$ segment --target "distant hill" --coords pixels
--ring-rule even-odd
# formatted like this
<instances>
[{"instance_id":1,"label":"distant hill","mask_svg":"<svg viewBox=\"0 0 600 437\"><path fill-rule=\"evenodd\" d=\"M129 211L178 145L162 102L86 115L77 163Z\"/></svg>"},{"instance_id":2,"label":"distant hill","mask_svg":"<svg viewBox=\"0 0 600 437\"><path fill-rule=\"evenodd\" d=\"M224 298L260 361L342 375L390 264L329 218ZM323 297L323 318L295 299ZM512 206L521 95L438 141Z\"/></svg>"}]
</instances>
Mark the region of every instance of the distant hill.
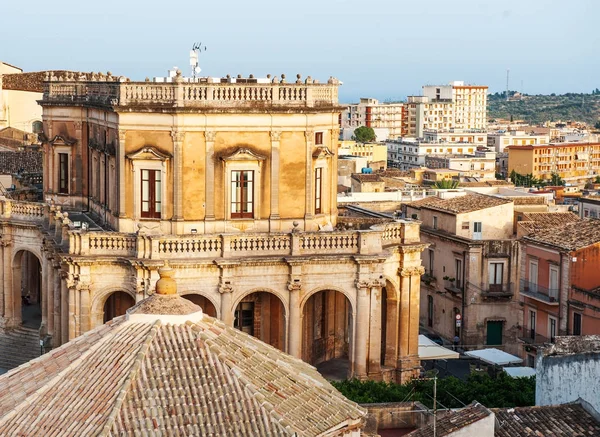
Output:
<instances>
[{"instance_id":1,"label":"distant hill","mask_svg":"<svg viewBox=\"0 0 600 437\"><path fill-rule=\"evenodd\" d=\"M600 121L600 90L596 89L592 94L585 94L569 93L561 95L523 95L520 100L514 99L506 102L506 92L488 95L488 120L499 118L508 119L512 116L514 120L523 120L535 124L551 121L575 121L584 122L591 126ZM509 91L510 96L516 95L514 91Z\"/></svg>"}]
</instances>

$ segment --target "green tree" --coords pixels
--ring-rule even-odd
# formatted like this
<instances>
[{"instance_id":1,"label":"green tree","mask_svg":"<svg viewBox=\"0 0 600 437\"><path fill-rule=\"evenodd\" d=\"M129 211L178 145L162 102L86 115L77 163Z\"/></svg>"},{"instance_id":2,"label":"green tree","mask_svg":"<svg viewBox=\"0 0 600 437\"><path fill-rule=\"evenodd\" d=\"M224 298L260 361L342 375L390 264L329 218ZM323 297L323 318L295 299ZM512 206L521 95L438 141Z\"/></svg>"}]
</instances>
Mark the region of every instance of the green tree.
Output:
<instances>
[{"instance_id":1,"label":"green tree","mask_svg":"<svg viewBox=\"0 0 600 437\"><path fill-rule=\"evenodd\" d=\"M600 120L598 120L595 124L595 126L594 124L595 129L600 129Z\"/></svg>"},{"instance_id":2,"label":"green tree","mask_svg":"<svg viewBox=\"0 0 600 437\"><path fill-rule=\"evenodd\" d=\"M459 181L447 179L443 179L445 180L437 181L433 184L433 188L438 189L454 189L458 187L459 185Z\"/></svg>"},{"instance_id":3,"label":"green tree","mask_svg":"<svg viewBox=\"0 0 600 437\"><path fill-rule=\"evenodd\" d=\"M354 134L353 139L360 143L367 143L372 142L376 140L376 136L374 130L370 127L361 126L354 130Z\"/></svg>"},{"instance_id":4,"label":"green tree","mask_svg":"<svg viewBox=\"0 0 600 437\"><path fill-rule=\"evenodd\" d=\"M595 181L594 183L599 184L600 184L600 176L596 176Z\"/></svg>"},{"instance_id":5,"label":"green tree","mask_svg":"<svg viewBox=\"0 0 600 437\"><path fill-rule=\"evenodd\" d=\"M558 173L552 173L551 176L551 182L552 186L564 186L565 184L564 180L562 179Z\"/></svg>"}]
</instances>

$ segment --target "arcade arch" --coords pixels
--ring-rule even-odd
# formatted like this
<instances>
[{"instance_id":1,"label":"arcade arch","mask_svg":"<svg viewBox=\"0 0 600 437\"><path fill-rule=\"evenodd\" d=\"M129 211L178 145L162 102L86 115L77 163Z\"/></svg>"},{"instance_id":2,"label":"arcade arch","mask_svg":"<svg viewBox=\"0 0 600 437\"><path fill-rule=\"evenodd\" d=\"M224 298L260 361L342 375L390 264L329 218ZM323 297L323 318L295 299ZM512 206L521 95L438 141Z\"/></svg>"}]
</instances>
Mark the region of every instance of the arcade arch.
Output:
<instances>
[{"instance_id":1,"label":"arcade arch","mask_svg":"<svg viewBox=\"0 0 600 437\"><path fill-rule=\"evenodd\" d=\"M255 337L273 346L282 351L285 351L286 343L286 314L284 305L281 299L273 293L266 291L259 291L250 293L241 299L236 306L234 313L234 327Z\"/></svg>"}]
</instances>

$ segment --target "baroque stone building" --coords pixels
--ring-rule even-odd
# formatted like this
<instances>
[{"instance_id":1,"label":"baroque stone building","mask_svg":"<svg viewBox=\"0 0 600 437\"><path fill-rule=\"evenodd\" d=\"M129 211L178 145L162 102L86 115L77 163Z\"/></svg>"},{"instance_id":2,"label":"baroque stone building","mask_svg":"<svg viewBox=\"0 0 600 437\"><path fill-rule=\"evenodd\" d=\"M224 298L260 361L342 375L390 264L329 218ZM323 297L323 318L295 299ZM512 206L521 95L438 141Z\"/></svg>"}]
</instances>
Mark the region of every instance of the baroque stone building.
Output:
<instances>
[{"instance_id":1,"label":"baroque stone building","mask_svg":"<svg viewBox=\"0 0 600 437\"><path fill-rule=\"evenodd\" d=\"M69 73L63 77L48 76L43 93L44 204L2 201L1 324L6 328L18 326L30 305L40 305L40 335L56 347L111 319L153 292L159 268L168 262L175 271L180 294L198 304L208 314L314 365L334 359L348 361L348 376L403 381L415 375L418 368L419 283L421 273L419 226L417 221L390 221L366 230L337 231L336 183L339 128L338 80L331 78L323 84L309 78L288 83L283 75L262 82L254 78L201 79L192 82L178 74L171 83L137 82L111 75Z\"/></svg>"}]
</instances>

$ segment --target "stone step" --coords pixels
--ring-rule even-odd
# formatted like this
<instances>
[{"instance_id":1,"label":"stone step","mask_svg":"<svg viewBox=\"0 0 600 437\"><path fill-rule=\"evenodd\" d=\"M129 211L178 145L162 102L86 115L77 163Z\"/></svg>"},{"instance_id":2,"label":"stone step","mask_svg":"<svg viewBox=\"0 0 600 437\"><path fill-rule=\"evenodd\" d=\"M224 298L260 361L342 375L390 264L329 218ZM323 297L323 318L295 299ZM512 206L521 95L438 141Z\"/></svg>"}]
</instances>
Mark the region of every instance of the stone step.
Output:
<instances>
[{"instance_id":1,"label":"stone step","mask_svg":"<svg viewBox=\"0 0 600 437\"><path fill-rule=\"evenodd\" d=\"M0 331L0 368L11 369L23 364L35 358L40 356L39 330L21 326L14 329Z\"/></svg>"}]
</instances>

